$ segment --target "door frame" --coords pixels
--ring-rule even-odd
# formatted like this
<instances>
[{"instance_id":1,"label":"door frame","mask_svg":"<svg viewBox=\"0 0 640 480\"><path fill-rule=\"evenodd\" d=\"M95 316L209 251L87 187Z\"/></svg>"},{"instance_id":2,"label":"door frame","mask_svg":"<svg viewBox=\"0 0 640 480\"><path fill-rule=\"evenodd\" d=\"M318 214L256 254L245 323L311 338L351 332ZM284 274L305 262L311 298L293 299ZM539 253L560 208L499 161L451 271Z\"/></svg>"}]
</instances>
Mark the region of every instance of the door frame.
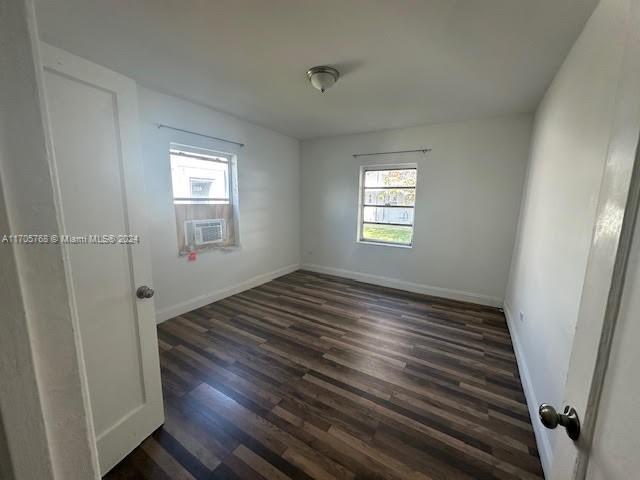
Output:
<instances>
[{"instance_id":1,"label":"door frame","mask_svg":"<svg viewBox=\"0 0 640 480\"><path fill-rule=\"evenodd\" d=\"M564 435L558 437L554 448L552 478L569 478L583 480L586 476L596 421L624 287L627 264L631 248L636 218L640 204L640 54L640 2L631 1L627 37L616 98L612 129L597 206L595 222L565 388L565 404L575 407L581 417L582 429L580 439L574 444ZM587 396L576 394L586 390Z\"/></svg>"}]
</instances>

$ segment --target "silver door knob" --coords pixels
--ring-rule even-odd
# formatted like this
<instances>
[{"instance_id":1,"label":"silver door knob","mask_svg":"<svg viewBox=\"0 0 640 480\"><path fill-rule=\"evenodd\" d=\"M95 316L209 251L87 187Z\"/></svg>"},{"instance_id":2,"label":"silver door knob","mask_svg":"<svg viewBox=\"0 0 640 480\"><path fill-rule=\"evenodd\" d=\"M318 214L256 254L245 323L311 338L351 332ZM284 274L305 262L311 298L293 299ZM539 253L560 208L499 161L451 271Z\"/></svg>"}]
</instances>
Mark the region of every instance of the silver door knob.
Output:
<instances>
[{"instance_id":1,"label":"silver door knob","mask_svg":"<svg viewBox=\"0 0 640 480\"><path fill-rule=\"evenodd\" d=\"M572 407L566 406L563 413L558 413L553 406L546 404L542 404L539 408L539 416L542 423L546 428L554 429L559 425L563 426L566 430L567 435L573 440L576 441L580 435L580 422L576 410Z\"/></svg>"},{"instance_id":2,"label":"silver door knob","mask_svg":"<svg viewBox=\"0 0 640 480\"><path fill-rule=\"evenodd\" d=\"M136 296L141 299L153 297L154 293L154 289L150 287L145 285L139 287L136 292Z\"/></svg>"}]
</instances>

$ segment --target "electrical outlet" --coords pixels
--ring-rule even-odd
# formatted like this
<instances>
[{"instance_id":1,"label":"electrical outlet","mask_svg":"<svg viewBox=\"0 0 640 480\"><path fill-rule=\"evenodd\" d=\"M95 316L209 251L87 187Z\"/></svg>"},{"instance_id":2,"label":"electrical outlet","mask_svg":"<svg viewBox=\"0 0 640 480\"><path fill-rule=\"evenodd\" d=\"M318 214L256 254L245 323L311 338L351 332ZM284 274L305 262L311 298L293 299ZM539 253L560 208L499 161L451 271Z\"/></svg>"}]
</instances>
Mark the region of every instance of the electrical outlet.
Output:
<instances>
[{"instance_id":1,"label":"electrical outlet","mask_svg":"<svg viewBox=\"0 0 640 480\"><path fill-rule=\"evenodd\" d=\"M525 318L525 316L523 311L520 311L519 314L519 318L521 322L524 322Z\"/></svg>"}]
</instances>

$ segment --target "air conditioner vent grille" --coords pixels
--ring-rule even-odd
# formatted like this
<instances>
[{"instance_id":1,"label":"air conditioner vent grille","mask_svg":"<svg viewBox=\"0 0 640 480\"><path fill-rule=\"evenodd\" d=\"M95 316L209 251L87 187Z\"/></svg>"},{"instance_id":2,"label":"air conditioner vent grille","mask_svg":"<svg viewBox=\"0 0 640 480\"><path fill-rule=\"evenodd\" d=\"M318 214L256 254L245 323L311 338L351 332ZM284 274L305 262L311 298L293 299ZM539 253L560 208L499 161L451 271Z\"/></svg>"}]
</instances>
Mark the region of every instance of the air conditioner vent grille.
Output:
<instances>
[{"instance_id":1,"label":"air conditioner vent grille","mask_svg":"<svg viewBox=\"0 0 640 480\"><path fill-rule=\"evenodd\" d=\"M208 219L204 220L191 220L185 222L185 232L187 244L192 244L196 246L220 243L224 242L226 234L226 227L224 219Z\"/></svg>"}]
</instances>

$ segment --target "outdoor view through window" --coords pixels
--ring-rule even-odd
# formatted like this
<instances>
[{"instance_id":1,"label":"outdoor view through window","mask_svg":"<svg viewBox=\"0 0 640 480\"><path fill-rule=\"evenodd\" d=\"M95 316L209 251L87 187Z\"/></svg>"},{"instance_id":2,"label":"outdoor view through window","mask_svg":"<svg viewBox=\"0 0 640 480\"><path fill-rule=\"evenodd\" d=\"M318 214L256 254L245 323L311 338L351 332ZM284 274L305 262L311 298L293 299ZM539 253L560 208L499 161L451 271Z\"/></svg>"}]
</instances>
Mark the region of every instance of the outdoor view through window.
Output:
<instances>
[{"instance_id":1,"label":"outdoor view through window","mask_svg":"<svg viewBox=\"0 0 640 480\"><path fill-rule=\"evenodd\" d=\"M229 159L223 156L207 154L202 152L186 151L173 147L170 152L172 182L174 203L179 204L197 203L224 204L229 204Z\"/></svg>"},{"instance_id":2,"label":"outdoor view through window","mask_svg":"<svg viewBox=\"0 0 640 480\"><path fill-rule=\"evenodd\" d=\"M382 167L378 166L364 166L362 170L361 210L360 240L370 242L403 245L407 246L412 245L417 171L415 166Z\"/></svg>"}]
</instances>

